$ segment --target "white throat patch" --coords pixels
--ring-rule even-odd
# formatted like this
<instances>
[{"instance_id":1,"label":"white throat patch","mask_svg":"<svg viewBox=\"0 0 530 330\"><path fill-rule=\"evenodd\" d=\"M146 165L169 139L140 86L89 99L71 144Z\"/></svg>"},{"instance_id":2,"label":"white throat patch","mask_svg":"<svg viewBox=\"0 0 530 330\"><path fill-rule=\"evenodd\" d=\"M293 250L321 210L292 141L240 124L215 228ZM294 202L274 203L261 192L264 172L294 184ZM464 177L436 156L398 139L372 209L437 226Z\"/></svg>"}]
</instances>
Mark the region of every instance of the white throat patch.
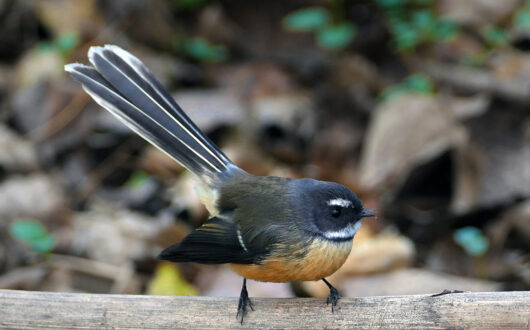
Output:
<instances>
[{"instance_id":1,"label":"white throat patch","mask_svg":"<svg viewBox=\"0 0 530 330\"><path fill-rule=\"evenodd\" d=\"M331 240L342 239L352 239L357 232L360 228L362 224L362 220L360 220L353 224L349 224L344 228L340 230L336 231L327 231L322 233L326 238Z\"/></svg>"},{"instance_id":2,"label":"white throat patch","mask_svg":"<svg viewBox=\"0 0 530 330\"><path fill-rule=\"evenodd\" d=\"M348 200L340 198L336 198L327 201L327 205L332 206L338 206L346 208L352 205L352 202Z\"/></svg>"}]
</instances>

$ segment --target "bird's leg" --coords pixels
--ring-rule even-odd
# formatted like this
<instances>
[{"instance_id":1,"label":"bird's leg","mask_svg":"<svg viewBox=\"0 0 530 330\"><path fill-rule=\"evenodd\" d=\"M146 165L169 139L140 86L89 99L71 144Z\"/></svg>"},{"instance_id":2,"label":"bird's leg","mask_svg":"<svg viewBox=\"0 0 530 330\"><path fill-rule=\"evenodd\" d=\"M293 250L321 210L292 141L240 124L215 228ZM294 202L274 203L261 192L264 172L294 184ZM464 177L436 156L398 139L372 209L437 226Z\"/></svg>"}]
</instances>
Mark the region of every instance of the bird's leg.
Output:
<instances>
[{"instance_id":1,"label":"bird's leg","mask_svg":"<svg viewBox=\"0 0 530 330\"><path fill-rule=\"evenodd\" d=\"M322 281L329 287L330 291L330 293L326 300L327 304L331 303L332 307L332 312L334 312L334 308L335 308L338 302L338 301L341 297L337 289L330 284L325 278L322 278Z\"/></svg>"},{"instance_id":2,"label":"bird's leg","mask_svg":"<svg viewBox=\"0 0 530 330\"><path fill-rule=\"evenodd\" d=\"M241 317L240 321L243 325L243 321L247 311L247 306L251 308L251 310L254 310L252 303L249 297L248 298L248 294L246 286L246 278L244 278L243 284L239 300L237 313L236 317L238 320L240 316Z\"/></svg>"}]
</instances>

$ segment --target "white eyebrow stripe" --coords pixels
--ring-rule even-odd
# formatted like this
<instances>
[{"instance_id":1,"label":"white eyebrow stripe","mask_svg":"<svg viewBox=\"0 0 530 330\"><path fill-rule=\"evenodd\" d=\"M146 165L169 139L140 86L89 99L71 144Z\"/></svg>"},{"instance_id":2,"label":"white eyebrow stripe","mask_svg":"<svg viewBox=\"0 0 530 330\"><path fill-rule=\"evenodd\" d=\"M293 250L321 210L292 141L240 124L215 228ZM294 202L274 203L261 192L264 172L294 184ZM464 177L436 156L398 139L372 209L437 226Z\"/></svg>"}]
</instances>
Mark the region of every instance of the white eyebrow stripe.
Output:
<instances>
[{"instance_id":1,"label":"white eyebrow stripe","mask_svg":"<svg viewBox=\"0 0 530 330\"><path fill-rule=\"evenodd\" d=\"M348 200L341 198L336 198L327 201L327 205L332 206L338 206L346 208L352 205L352 202Z\"/></svg>"},{"instance_id":2,"label":"white eyebrow stripe","mask_svg":"<svg viewBox=\"0 0 530 330\"><path fill-rule=\"evenodd\" d=\"M336 239L352 239L357 232L360 228L362 224L362 220L358 220L355 224L349 224L344 228L340 230L336 231L329 231L323 232L324 237L331 240Z\"/></svg>"}]
</instances>

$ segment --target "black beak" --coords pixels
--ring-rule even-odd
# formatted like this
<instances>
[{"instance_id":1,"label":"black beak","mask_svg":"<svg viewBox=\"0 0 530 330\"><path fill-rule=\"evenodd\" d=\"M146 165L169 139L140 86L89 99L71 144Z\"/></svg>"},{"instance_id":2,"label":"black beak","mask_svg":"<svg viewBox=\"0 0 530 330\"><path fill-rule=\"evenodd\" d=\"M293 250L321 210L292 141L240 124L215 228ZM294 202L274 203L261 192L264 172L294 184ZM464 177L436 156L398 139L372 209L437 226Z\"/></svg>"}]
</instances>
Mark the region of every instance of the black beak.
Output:
<instances>
[{"instance_id":1,"label":"black beak","mask_svg":"<svg viewBox=\"0 0 530 330\"><path fill-rule=\"evenodd\" d=\"M370 217L375 217L375 213L374 212L370 210L364 209L361 213L361 218Z\"/></svg>"}]
</instances>

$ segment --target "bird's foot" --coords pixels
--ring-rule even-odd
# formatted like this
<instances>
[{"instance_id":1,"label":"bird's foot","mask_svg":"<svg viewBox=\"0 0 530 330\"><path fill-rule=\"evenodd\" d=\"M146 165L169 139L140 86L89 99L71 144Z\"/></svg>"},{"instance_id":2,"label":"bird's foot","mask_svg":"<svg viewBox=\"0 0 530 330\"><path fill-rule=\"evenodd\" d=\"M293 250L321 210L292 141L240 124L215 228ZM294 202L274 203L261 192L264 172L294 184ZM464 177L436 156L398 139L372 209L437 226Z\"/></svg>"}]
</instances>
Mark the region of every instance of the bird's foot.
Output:
<instances>
[{"instance_id":1,"label":"bird's foot","mask_svg":"<svg viewBox=\"0 0 530 330\"><path fill-rule=\"evenodd\" d=\"M331 287L329 296L328 296L326 301L329 306L330 302L332 307L332 312L334 312L334 308L336 307L338 302L341 297L337 289L333 287Z\"/></svg>"},{"instance_id":2,"label":"bird's foot","mask_svg":"<svg viewBox=\"0 0 530 330\"><path fill-rule=\"evenodd\" d=\"M327 298L326 302L329 306L330 302L332 306L332 313L334 312L334 308L336 307L338 302L341 297L337 289L330 284L327 280L323 279L322 279L327 286L329 287L330 291L330 293L328 297Z\"/></svg>"},{"instance_id":3,"label":"bird's foot","mask_svg":"<svg viewBox=\"0 0 530 330\"><path fill-rule=\"evenodd\" d=\"M246 279L244 279L243 285L240 296L239 300L237 313L236 318L236 319L240 320L240 323L243 324L244 318L246 314L248 306L252 310L254 310L253 305L248 295L248 292L246 288Z\"/></svg>"}]
</instances>

